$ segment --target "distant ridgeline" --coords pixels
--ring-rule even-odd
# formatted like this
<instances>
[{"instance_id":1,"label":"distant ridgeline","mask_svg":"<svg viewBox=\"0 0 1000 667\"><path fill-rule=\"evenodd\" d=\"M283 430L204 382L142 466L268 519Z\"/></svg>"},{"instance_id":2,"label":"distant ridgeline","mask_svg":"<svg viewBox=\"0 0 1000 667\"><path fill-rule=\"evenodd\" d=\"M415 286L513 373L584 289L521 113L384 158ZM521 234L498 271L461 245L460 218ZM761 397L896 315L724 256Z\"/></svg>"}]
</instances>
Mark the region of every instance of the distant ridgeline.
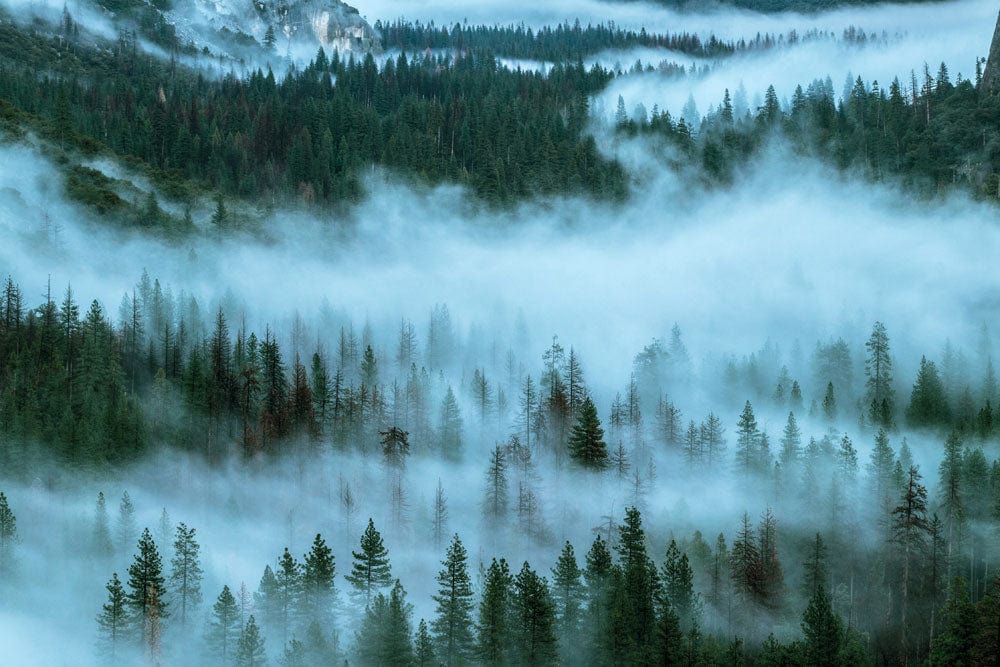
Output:
<instances>
[{"instance_id":1,"label":"distant ridgeline","mask_svg":"<svg viewBox=\"0 0 1000 667\"><path fill-rule=\"evenodd\" d=\"M0 122L8 134L30 130L44 139L65 167L67 194L115 222L168 229L193 229L191 223L162 213L156 201L136 203L120 196L104 174L80 165L90 155L112 156L148 178L182 210L216 198L219 226L239 224L236 205L223 208L222 198L267 206L296 204L329 209L363 198L363 177L380 166L415 184L461 183L486 205L502 206L531 197L572 194L612 201L627 198L633 178L617 160L600 151L589 130L591 100L617 75L700 76L677 63L636 64L626 73L584 63L584 56L610 49L647 45L717 59L741 50L779 48L798 40L834 38L824 33L765 37L732 43L692 36L623 32L608 26L561 26L532 32L521 27L457 26L448 30L408 23L378 23L382 40L356 52L329 52L319 47L310 65L276 75L269 70L212 79L176 60L144 54L135 33L124 33L113 43L86 34L66 10L61 24L20 26L7 16L0 23ZM804 82L785 110L771 88L762 107L739 113L727 91L719 91L719 105L700 121L674 119L656 109L635 113L622 100L616 127L622 135L659 134L681 149L664 156L664 163L710 187L725 184L775 136L785 136L803 153L877 180L901 181L922 196L933 196L958 186L982 198L996 199L1000 188L1000 96L987 95L1000 62L995 49L989 65L972 80L953 80L944 65L879 87L859 79L845 100L838 100L829 81ZM502 67L497 56L557 59L546 73ZM860 43L872 38L850 30L839 39Z\"/></svg>"},{"instance_id":2,"label":"distant ridgeline","mask_svg":"<svg viewBox=\"0 0 1000 667\"><path fill-rule=\"evenodd\" d=\"M885 0L706 0L651 0L657 4L680 9L688 9L704 11L714 5L722 8L733 7L755 11L769 13L790 11L803 12L818 12L844 6L858 6L879 4ZM942 0L893 0L899 4L937 2Z\"/></svg>"}]
</instances>

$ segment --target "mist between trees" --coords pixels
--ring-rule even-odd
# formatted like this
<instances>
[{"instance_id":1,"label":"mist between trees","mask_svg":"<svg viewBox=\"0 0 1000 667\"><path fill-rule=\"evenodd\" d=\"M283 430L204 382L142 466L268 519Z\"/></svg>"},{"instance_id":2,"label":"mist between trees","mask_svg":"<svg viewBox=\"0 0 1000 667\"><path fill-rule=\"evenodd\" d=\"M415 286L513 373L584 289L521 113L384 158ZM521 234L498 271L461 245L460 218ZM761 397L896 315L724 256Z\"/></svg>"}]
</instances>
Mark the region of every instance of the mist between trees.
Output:
<instances>
[{"instance_id":1,"label":"mist between trees","mask_svg":"<svg viewBox=\"0 0 1000 667\"><path fill-rule=\"evenodd\" d=\"M0 512L5 628L16 655L46 656L45 648L18 637L26 629L49 637L64 632L80 659L258 664L264 656L296 665L346 659L362 664L733 662L853 663L892 659L976 660L987 665L997 645L996 531L1000 513L1000 471L992 419L997 390L989 331L984 326L971 350L951 345L902 372L886 327L876 321L867 338L822 340L785 351L772 341L747 356L692 357L679 326L640 349L616 382L587 373L587 360L568 342L553 336L538 357L523 319L507 333L458 328L447 306L437 305L426 321L381 330L326 314L258 335L220 308L211 316L145 274L112 320L97 301L81 309L71 288L30 308L18 284L8 280L0 306L4 496ZM57 563L59 590L44 590Z\"/></svg>"}]
</instances>

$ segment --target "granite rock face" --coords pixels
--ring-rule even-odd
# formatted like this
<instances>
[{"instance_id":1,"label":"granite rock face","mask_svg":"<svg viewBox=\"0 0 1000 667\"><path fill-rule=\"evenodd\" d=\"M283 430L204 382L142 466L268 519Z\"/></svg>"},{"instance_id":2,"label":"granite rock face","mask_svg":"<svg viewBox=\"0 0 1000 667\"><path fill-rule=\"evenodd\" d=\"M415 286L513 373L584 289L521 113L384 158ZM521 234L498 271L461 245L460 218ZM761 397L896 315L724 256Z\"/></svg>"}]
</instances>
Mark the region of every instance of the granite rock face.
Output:
<instances>
[{"instance_id":1,"label":"granite rock face","mask_svg":"<svg viewBox=\"0 0 1000 667\"><path fill-rule=\"evenodd\" d=\"M981 90L988 92L994 92L1000 89L1000 15L999 15L986 65L983 71L983 76L981 84Z\"/></svg>"}]
</instances>

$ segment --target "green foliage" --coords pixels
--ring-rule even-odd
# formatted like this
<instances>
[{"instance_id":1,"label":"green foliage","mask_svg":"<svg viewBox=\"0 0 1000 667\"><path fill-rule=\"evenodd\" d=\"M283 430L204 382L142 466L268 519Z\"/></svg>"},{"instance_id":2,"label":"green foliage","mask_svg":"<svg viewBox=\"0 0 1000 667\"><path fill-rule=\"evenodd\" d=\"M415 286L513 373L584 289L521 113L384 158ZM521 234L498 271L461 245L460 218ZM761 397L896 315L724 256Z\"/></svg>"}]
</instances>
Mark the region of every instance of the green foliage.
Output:
<instances>
[{"instance_id":1,"label":"green foliage","mask_svg":"<svg viewBox=\"0 0 1000 667\"><path fill-rule=\"evenodd\" d=\"M473 647L472 620L471 613L474 606L471 580L468 572L467 553L457 533L448 548L445 559L442 563L445 567L437 574L438 592L433 598L437 606L436 616L431 625L435 637L438 659L445 665L463 664L469 659Z\"/></svg>"},{"instance_id":2,"label":"green foliage","mask_svg":"<svg viewBox=\"0 0 1000 667\"><path fill-rule=\"evenodd\" d=\"M266 664L265 641L256 622L255 618L252 614L247 621L238 642L235 661L239 667L256 667Z\"/></svg>"},{"instance_id":3,"label":"green foliage","mask_svg":"<svg viewBox=\"0 0 1000 667\"><path fill-rule=\"evenodd\" d=\"M604 433L598 417L596 407L588 396L580 407L577 424L573 428L569 441L570 456L585 468L602 469L608 466L608 456L607 447L603 439Z\"/></svg>"},{"instance_id":4,"label":"green foliage","mask_svg":"<svg viewBox=\"0 0 1000 667\"><path fill-rule=\"evenodd\" d=\"M130 616L133 624L132 631L144 646L150 638L150 633L154 630L150 626L150 620L156 617L161 618L168 617L165 582L162 571L162 560L148 528L143 531L138 543L138 550L128 571L126 601L131 612Z\"/></svg>"},{"instance_id":5,"label":"green foliage","mask_svg":"<svg viewBox=\"0 0 1000 667\"><path fill-rule=\"evenodd\" d=\"M476 657L486 665L500 665L507 664L511 649L513 578L504 559L498 560L494 558L486 574L484 586L480 601L477 628L478 632L475 648Z\"/></svg>"},{"instance_id":6,"label":"green foliage","mask_svg":"<svg viewBox=\"0 0 1000 667\"><path fill-rule=\"evenodd\" d=\"M405 601L405 591L397 579L388 598L381 592L376 595L371 605L366 608L365 615L357 638L359 662L364 665L402 667L411 664L413 657L413 648L411 634L411 626L412 606Z\"/></svg>"},{"instance_id":7,"label":"green foliage","mask_svg":"<svg viewBox=\"0 0 1000 667\"><path fill-rule=\"evenodd\" d=\"M170 577L170 582L174 592L174 599L179 615L179 621L182 626L186 624L188 615L195 612L202 599L201 582L203 572L199 561L200 546L196 540L194 527L189 528L182 522L177 525L174 546L174 555L171 561L172 569Z\"/></svg>"},{"instance_id":8,"label":"green foliage","mask_svg":"<svg viewBox=\"0 0 1000 667\"><path fill-rule=\"evenodd\" d=\"M106 586L108 593L108 601L102 605L101 612L97 618L99 632L98 649L103 658L113 663L117 660L119 651L124 646L129 635L129 623L130 619L127 606L129 600L116 572Z\"/></svg>"},{"instance_id":9,"label":"green foliage","mask_svg":"<svg viewBox=\"0 0 1000 667\"><path fill-rule=\"evenodd\" d=\"M212 615L206 635L206 640L212 655L224 663L232 659L238 649L238 642L242 632L240 625L240 614L237 603L228 586L224 586L213 606Z\"/></svg>"},{"instance_id":10,"label":"green foliage","mask_svg":"<svg viewBox=\"0 0 1000 667\"><path fill-rule=\"evenodd\" d=\"M320 534L317 533L310 551L303 559L301 598L301 614L309 623L314 621L325 625L330 622L336 597L336 591L334 582L336 570L334 554Z\"/></svg>"},{"instance_id":11,"label":"green foliage","mask_svg":"<svg viewBox=\"0 0 1000 667\"><path fill-rule=\"evenodd\" d=\"M345 576L348 582L354 587L356 595L364 601L366 607L371 603L372 597L377 590L388 586L392 583L391 568L388 556L388 552L384 545L380 533L376 530L371 517L361 539L360 544L361 552L351 551L354 560L350 574Z\"/></svg>"}]
</instances>

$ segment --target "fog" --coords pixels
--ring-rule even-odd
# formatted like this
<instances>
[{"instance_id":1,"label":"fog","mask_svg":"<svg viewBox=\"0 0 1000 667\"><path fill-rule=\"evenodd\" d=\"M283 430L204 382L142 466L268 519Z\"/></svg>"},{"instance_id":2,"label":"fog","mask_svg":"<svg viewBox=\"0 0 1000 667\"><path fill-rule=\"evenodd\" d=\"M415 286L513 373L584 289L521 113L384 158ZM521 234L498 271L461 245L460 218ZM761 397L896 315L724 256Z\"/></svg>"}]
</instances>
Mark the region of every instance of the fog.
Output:
<instances>
[{"instance_id":1,"label":"fog","mask_svg":"<svg viewBox=\"0 0 1000 667\"><path fill-rule=\"evenodd\" d=\"M31 307L70 284L83 309L95 298L117 323L119 304L146 271L173 294L196 297L205 323L218 308L262 338L267 327L306 358L317 348L332 359L341 327L370 327L384 385L407 376L392 360L401 317L413 321L423 350L429 312L447 303L456 341L453 361L432 379L432 415L449 385L456 391L464 421L463 461L448 464L417 451L401 475L408 507L402 519L389 494L393 476L378 455L336 450L325 441L318 452L245 462L238 454L211 467L197 454L161 450L121 470L68 471L54 465L15 477L0 470L0 485L18 519L17 586L0 597L0 652L26 664L98 664L95 621L112 571L124 580L137 535L107 559L89 553L96 494L105 492L112 528L125 489L135 502L137 527L150 527L167 565L172 539L159 533L161 511L197 529L205 572L204 600L189 630L166 624L167 664L196 663L205 619L223 584L256 590L263 570L287 547L299 559L320 531L334 550L338 572L340 649L351 651L358 612L349 606L344 578L368 516L373 516L418 619L433 616L434 579L444 548L428 538L432 503L439 478L448 497L449 529L464 539L478 592L480 567L498 554L548 575L564 540L571 540L581 561L598 527L638 503L658 562L671 536L733 534L743 511L755 517L772 505L784 530L812 534L816 516L764 484L748 485L733 464L736 420L745 400L753 399L760 425L776 446L788 409L742 386L726 385L725 368L756 354L770 392L783 365L802 383L806 407L820 400L811 359L815 345L842 338L850 345L854 376L836 421L801 410L803 440L848 434L858 449L862 484L874 431L859 425L854 404L863 391L864 344L875 320L884 322L891 337L898 407L905 406L920 357L940 359L946 340L970 361L963 378L977 390L984 356L982 327L1000 315L1000 217L995 206L954 194L928 202L888 185L875 185L795 155L777 139L725 187L707 190L662 167L642 142L616 140L607 129L617 98L678 113L690 95L704 113L742 83L752 97L774 83L781 97L817 78L832 77L838 89L848 73L885 84L929 61L970 77L976 57L985 54L996 7L990 2L880 6L804 16L723 12L677 15L648 4L598 2L503 4L476 0L468 4L360 2L361 14L454 21L551 23L576 18L672 32L694 31L732 38L816 28L838 32L850 25L893 36L885 44L861 47L839 42L806 43L714 62L708 76L666 79L655 73L614 79L597 101L593 129L603 151L622 160L634 176L628 202L611 204L575 197L528 201L502 213L483 207L459 186L416 187L390 172L375 171L365 179L366 199L342 216L296 210L240 211L252 224L220 239L210 228L211 201L192 210L199 231L180 241L115 227L64 197L61 173L35 141L1 137L0 180L0 274L19 282ZM692 361L684 376L664 374L658 387L683 411L683 424L716 412L726 429L726 463L716 470L692 472L653 436L655 391L644 394L644 424L637 434L609 433L608 446L627 443L632 469L625 477L577 472L545 451L536 452L530 475L510 469L513 508L503 528L486 527L480 508L489 451L523 428L517 424L517 387L504 379L503 356L510 350L522 375L538 378L553 335L582 359L587 384L605 426L614 396L627 393L634 357L656 338L666 343L676 322ZM942 436L903 428L891 434L893 448L905 437L935 496ZM509 412L481 424L468 386L475 367L508 392ZM519 480L537 492L546 535L528 538L518 528L516 497ZM155 186L122 166L104 158L88 163L120 181L121 196L138 202ZM878 543L861 519L869 510L861 493L847 500L862 546ZM270 661L281 655L282 638L265 633ZM597 56L609 59L657 56L649 51ZM342 498L348 484L357 503L348 511ZM165 209L179 212L181 205L158 193ZM784 636L798 633L797 621L777 628ZM787 577L799 577L799 562L788 561ZM991 441L984 446L991 461L999 452Z\"/></svg>"}]
</instances>

